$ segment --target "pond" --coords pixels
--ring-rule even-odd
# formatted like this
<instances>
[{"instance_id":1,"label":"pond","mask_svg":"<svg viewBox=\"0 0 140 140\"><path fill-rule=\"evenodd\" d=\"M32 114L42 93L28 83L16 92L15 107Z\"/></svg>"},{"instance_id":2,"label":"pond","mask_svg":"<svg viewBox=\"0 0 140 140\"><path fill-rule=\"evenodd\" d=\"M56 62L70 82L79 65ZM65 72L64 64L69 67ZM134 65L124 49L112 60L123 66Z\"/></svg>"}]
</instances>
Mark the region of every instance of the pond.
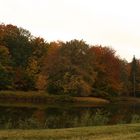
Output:
<instances>
[{"instance_id":1,"label":"pond","mask_svg":"<svg viewBox=\"0 0 140 140\"><path fill-rule=\"evenodd\" d=\"M140 122L140 104L130 104L132 105L124 104L110 104L105 106L99 107L74 107L65 105L61 104L63 105L48 106L44 107L17 107L8 105L6 106L0 105L0 129L36 129L57 128L64 128L75 127L88 126L103 125L107 125L125 123L135 123Z\"/></svg>"}]
</instances>

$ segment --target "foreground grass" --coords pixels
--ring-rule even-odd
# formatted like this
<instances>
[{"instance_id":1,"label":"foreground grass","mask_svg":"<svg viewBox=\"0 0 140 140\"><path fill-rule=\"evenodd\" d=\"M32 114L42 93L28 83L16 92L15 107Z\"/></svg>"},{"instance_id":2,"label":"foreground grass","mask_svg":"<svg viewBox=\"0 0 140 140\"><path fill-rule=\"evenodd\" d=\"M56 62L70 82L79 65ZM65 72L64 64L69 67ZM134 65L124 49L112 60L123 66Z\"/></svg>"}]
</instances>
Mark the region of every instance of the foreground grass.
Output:
<instances>
[{"instance_id":1,"label":"foreground grass","mask_svg":"<svg viewBox=\"0 0 140 140\"><path fill-rule=\"evenodd\" d=\"M105 126L87 127L76 128L58 129L36 130L1 130L0 133L0 140L139 140L140 138L140 124L130 124L128 125L123 125Z\"/></svg>"}]
</instances>

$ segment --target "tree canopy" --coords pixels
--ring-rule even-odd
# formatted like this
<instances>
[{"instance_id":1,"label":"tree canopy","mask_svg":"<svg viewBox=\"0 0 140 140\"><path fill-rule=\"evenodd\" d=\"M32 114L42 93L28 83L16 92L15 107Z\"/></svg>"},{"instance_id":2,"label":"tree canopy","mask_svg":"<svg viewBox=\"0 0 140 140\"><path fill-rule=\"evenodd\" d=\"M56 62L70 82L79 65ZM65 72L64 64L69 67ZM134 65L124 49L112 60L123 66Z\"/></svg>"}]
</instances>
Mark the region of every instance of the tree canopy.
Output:
<instances>
[{"instance_id":1,"label":"tree canopy","mask_svg":"<svg viewBox=\"0 0 140 140\"><path fill-rule=\"evenodd\" d=\"M9 25L1 24L0 27L0 90L43 90L47 91L51 94L64 94L74 96L95 96L100 97L121 96L119 95L127 96L129 95L134 96L134 85L136 90L135 96L140 96L140 61L134 57L131 63L129 63L125 60L123 60L117 56L115 50L107 46L89 45L82 40L73 40L65 42L61 41L47 42L43 38L39 37L35 37L27 30L13 25Z\"/></svg>"}]
</instances>

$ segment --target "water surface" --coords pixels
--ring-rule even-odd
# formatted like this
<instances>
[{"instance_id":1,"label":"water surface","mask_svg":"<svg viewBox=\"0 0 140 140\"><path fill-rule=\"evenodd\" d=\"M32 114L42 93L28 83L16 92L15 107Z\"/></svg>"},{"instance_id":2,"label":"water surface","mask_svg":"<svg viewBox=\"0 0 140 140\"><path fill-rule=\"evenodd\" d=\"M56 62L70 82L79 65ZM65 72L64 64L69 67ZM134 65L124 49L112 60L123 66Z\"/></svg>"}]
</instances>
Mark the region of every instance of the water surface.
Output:
<instances>
[{"instance_id":1,"label":"water surface","mask_svg":"<svg viewBox=\"0 0 140 140\"><path fill-rule=\"evenodd\" d=\"M103 125L107 125L125 123L131 123L140 122L140 104L130 104L132 105L126 104L110 104L105 106L99 107L80 107L68 106L63 104L61 105L50 106L36 107L31 106L33 107L28 106L24 107L18 107L7 105L8 106L0 105L0 129L36 129L57 128L64 128L75 127L88 126Z\"/></svg>"}]
</instances>

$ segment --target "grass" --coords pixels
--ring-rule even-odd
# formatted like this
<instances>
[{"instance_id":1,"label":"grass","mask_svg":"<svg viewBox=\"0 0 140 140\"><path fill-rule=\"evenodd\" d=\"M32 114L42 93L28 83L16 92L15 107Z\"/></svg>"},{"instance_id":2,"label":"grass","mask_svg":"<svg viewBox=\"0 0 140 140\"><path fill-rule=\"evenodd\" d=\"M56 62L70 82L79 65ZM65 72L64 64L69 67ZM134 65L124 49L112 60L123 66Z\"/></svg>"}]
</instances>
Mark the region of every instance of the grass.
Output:
<instances>
[{"instance_id":1,"label":"grass","mask_svg":"<svg viewBox=\"0 0 140 140\"><path fill-rule=\"evenodd\" d=\"M107 104L109 103L109 101L105 99L93 97L74 97L74 98L78 104L80 104L84 106L88 105L87 106L89 105L92 106L95 106Z\"/></svg>"},{"instance_id":2,"label":"grass","mask_svg":"<svg viewBox=\"0 0 140 140\"><path fill-rule=\"evenodd\" d=\"M127 124L125 125L104 126L88 127L73 128L61 129L55 129L37 130L1 130L0 133L0 140L139 140L140 138L140 124Z\"/></svg>"}]
</instances>

